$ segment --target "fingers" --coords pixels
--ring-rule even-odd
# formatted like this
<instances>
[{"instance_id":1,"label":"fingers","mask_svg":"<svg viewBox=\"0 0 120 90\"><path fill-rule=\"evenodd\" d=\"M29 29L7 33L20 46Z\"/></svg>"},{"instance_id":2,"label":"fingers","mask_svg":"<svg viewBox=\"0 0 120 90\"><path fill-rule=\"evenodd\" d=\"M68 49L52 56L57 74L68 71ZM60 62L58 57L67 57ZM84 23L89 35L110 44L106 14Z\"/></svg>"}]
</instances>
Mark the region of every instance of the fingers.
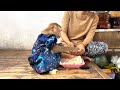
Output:
<instances>
[{"instance_id":1,"label":"fingers","mask_svg":"<svg viewBox=\"0 0 120 90\"><path fill-rule=\"evenodd\" d=\"M70 43L67 43L69 47L74 47L74 44L72 42L68 42Z\"/></svg>"},{"instance_id":2,"label":"fingers","mask_svg":"<svg viewBox=\"0 0 120 90\"><path fill-rule=\"evenodd\" d=\"M70 54L73 55L79 56L81 54L77 51L70 51Z\"/></svg>"},{"instance_id":3,"label":"fingers","mask_svg":"<svg viewBox=\"0 0 120 90\"><path fill-rule=\"evenodd\" d=\"M85 49L83 48L82 48L78 50L79 54L81 55L85 53Z\"/></svg>"},{"instance_id":4,"label":"fingers","mask_svg":"<svg viewBox=\"0 0 120 90\"><path fill-rule=\"evenodd\" d=\"M85 50L83 48L80 53L81 55L85 53Z\"/></svg>"},{"instance_id":5,"label":"fingers","mask_svg":"<svg viewBox=\"0 0 120 90\"><path fill-rule=\"evenodd\" d=\"M76 50L78 51L71 50L73 51L69 51L70 53L70 54L79 56L80 55L84 54L85 53L85 49L83 48L81 49Z\"/></svg>"}]
</instances>

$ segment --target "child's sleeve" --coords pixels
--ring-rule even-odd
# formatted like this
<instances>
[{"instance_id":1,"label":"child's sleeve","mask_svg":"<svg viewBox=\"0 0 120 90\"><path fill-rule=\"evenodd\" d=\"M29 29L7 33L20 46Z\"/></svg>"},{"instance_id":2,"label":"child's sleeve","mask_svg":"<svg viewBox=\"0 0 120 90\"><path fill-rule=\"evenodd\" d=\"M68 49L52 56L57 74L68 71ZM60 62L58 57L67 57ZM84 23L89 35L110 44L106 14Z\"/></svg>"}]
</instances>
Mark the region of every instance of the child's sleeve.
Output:
<instances>
[{"instance_id":1,"label":"child's sleeve","mask_svg":"<svg viewBox=\"0 0 120 90\"><path fill-rule=\"evenodd\" d=\"M57 38L54 36L50 37L45 43L45 46L49 49L51 50L52 49L55 44L56 46Z\"/></svg>"}]
</instances>

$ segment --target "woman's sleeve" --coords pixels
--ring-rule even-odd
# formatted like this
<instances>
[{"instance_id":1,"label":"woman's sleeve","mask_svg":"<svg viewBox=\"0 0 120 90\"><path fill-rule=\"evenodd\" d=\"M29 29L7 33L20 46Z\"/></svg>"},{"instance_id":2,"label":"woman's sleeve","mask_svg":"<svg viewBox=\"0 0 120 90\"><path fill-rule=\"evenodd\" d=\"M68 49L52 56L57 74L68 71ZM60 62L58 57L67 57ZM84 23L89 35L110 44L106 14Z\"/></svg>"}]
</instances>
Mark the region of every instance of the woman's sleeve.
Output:
<instances>
[{"instance_id":1,"label":"woman's sleeve","mask_svg":"<svg viewBox=\"0 0 120 90\"><path fill-rule=\"evenodd\" d=\"M99 18L96 14L93 21L93 22L89 31L87 35L86 36L86 37L82 43L86 46L88 44L92 41L95 34L96 29L98 24Z\"/></svg>"},{"instance_id":2,"label":"woman's sleeve","mask_svg":"<svg viewBox=\"0 0 120 90\"><path fill-rule=\"evenodd\" d=\"M55 44L56 46L57 38L53 36L51 37L45 42L45 46L49 49L51 50L52 49Z\"/></svg>"},{"instance_id":3,"label":"woman's sleeve","mask_svg":"<svg viewBox=\"0 0 120 90\"><path fill-rule=\"evenodd\" d=\"M63 16L61 25L62 27L62 32L63 30L66 34L69 26L69 19L70 15L69 17L69 11L65 11Z\"/></svg>"}]
</instances>

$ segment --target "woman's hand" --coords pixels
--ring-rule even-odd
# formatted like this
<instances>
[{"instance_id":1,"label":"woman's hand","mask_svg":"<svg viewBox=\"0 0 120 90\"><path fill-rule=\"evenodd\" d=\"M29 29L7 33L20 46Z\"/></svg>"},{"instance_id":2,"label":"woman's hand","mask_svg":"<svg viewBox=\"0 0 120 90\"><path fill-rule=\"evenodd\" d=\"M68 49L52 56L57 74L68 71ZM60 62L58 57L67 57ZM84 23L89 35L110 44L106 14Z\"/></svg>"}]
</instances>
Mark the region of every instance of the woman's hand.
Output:
<instances>
[{"instance_id":1,"label":"woman's hand","mask_svg":"<svg viewBox=\"0 0 120 90\"><path fill-rule=\"evenodd\" d=\"M84 54L85 52L85 46L82 44L80 44L76 47L79 49L77 53L80 55Z\"/></svg>"},{"instance_id":2,"label":"woman's hand","mask_svg":"<svg viewBox=\"0 0 120 90\"><path fill-rule=\"evenodd\" d=\"M71 42L67 42L67 45L70 47L74 47L74 44Z\"/></svg>"}]
</instances>

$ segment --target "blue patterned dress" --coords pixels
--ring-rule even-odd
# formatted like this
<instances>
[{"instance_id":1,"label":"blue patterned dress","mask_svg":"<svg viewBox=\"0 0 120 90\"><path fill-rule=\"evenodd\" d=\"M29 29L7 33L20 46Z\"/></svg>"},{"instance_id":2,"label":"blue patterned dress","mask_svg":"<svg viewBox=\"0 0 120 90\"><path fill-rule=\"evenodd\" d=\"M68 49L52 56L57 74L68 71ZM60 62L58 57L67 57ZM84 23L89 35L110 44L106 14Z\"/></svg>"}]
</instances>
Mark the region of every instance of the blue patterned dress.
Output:
<instances>
[{"instance_id":1,"label":"blue patterned dress","mask_svg":"<svg viewBox=\"0 0 120 90\"><path fill-rule=\"evenodd\" d=\"M29 62L31 66L36 72L40 74L45 72L49 72L49 71L57 68L61 59L61 54L59 53L53 53L51 50L54 45L56 45L57 39L55 35L47 34L40 34L37 39L33 46L31 55L28 57Z\"/></svg>"}]
</instances>

